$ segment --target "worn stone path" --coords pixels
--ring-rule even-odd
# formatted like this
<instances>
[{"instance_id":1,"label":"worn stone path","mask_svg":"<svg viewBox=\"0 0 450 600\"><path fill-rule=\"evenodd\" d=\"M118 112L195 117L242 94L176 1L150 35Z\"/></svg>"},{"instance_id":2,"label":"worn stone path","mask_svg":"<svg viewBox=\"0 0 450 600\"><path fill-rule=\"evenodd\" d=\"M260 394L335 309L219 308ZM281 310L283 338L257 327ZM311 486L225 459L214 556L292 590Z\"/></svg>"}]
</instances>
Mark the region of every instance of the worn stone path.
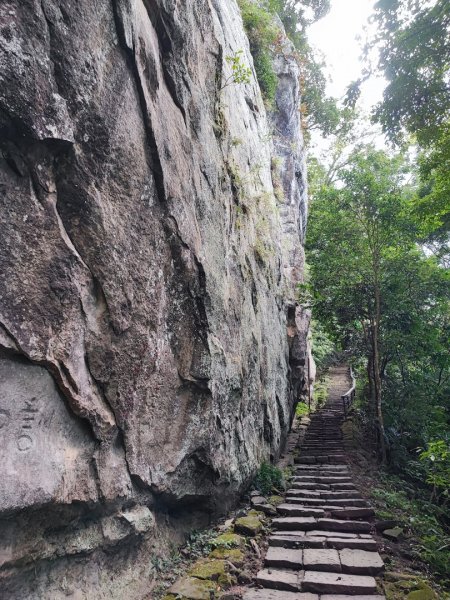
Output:
<instances>
[{"instance_id":1,"label":"worn stone path","mask_svg":"<svg viewBox=\"0 0 450 600\"><path fill-rule=\"evenodd\" d=\"M347 367L336 367L330 371L331 385L328 400L325 406L311 417L311 422L299 448L299 453L295 460L295 475L283 503L277 507L279 516L273 519L269 545L264 561L264 567L256 576L257 587L248 589L243 596L245 600L383 600L385 596L377 594L377 584L375 577L383 571L384 565L371 532L374 513L353 483L344 452L341 428L343 417L341 396L352 386Z\"/></svg>"}]
</instances>

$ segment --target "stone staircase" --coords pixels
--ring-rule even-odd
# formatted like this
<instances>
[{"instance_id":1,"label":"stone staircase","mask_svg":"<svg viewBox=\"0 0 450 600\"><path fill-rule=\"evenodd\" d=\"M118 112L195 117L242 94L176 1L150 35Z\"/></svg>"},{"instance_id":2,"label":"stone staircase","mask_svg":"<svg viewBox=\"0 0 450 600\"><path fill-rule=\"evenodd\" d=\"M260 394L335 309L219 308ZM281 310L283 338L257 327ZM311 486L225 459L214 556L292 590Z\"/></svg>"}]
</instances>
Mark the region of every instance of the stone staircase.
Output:
<instances>
[{"instance_id":1,"label":"stone staircase","mask_svg":"<svg viewBox=\"0 0 450 600\"><path fill-rule=\"evenodd\" d=\"M337 367L331 371L332 385L327 403L324 408L314 414L295 460L295 475L283 503L277 507L279 516L272 521L272 529L263 569L257 574L256 582L260 587L246 590L243 600L383 600L385 596L377 594L377 585L375 577L384 570L383 560L377 551L376 542L371 534L372 526L370 520L374 515L374 511L361 496L353 483L344 452L341 428L343 417L341 397L351 385L346 367Z\"/></svg>"}]
</instances>

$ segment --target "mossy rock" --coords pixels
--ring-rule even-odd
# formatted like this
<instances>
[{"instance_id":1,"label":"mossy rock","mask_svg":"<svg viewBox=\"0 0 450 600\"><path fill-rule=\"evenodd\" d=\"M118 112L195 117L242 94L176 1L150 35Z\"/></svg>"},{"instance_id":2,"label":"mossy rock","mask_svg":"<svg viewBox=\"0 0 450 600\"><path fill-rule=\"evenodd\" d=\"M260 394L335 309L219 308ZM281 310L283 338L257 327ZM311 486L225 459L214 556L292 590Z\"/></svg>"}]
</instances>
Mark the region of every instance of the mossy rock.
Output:
<instances>
[{"instance_id":1,"label":"mossy rock","mask_svg":"<svg viewBox=\"0 0 450 600\"><path fill-rule=\"evenodd\" d=\"M269 501L271 505L277 506L282 503L284 502L284 501L283 497L276 495L272 495L274 496L270 496Z\"/></svg>"},{"instance_id":2,"label":"mossy rock","mask_svg":"<svg viewBox=\"0 0 450 600\"><path fill-rule=\"evenodd\" d=\"M439 600L436 594L429 586L425 584L421 584L421 589L410 592L407 596L407 600Z\"/></svg>"},{"instance_id":3,"label":"mossy rock","mask_svg":"<svg viewBox=\"0 0 450 600\"><path fill-rule=\"evenodd\" d=\"M247 514L247 515L252 516L264 517L264 513L261 511L254 509L250 509Z\"/></svg>"},{"instance_id":4,"label":"mossy rock","mask_svg":"<svg viewBox=\"0 0 450 600\"><path fill-rule=\"evenodd\" d=\"M393 571L387 571L384 575L385 580L390 582L411 581L417 582L419 580L420 576L416 574L412 573Z\"/></svg>"},{"instance_id":5,"label":"mossy rock","mask_svg":"<svg viewBox=\"0 0 450 600\"><path fill-rule=\"evenodd\" d=\"M226 574L225 567L225 561L218 559L204 559L197 561L189 571L190 576L205 580L213 580L217 581L221 575Z\"/></svg>"},{"instance_id":6,"label":"mossy rock","mask_svg":"<svg viewBox=\"0 0 450 600\"><path fill-rule=\"evenodd\" d=\"M243 552L239 549L235 548L225 548L217 548L210 553L209 557L214 559L218 559L230 561L232 563L236 566L241 566L244 562L244 556Z\"/></svg>"},{"instance_id":7,"label":"mossy rock","mask_svg":"<svg viewBox=\"0 0 450 600\"><path fill-rule=\"evenodd\" d=\"M212 593L216 590L216 586L212 581L199 579L194 577L187 576L180 579L173 584L166 595L163 600L210 600Z\"/></svg>"},{"instance_id":8,"label":"mossy rock","mask_svg":"<svg viewBox=\"0 0 450 600\"><path fill-rule=\"evenodd\" d=\"M241 533L245 535L253 537L257 535L261 531L262 527L262 523L258 515L250 514L248 516L237 519L235 523L234 528L237 533Z\"/></svg>"},{"instance_id":9,"label":"mossy rock","mask_svg":"<svg viewBox=\"0 0 450 600\"><path fill-rule=\"evenodd\" d=\"M220 575L218 579L218 583L221 587L226 589L230 587L236 583L236 579L230 574L229 573L225 573L221 575Z\"/></svg>"},{"instance_id":10,"label":"mossy rock","mask_svg":"<svg viewBox=\"0 0 450 600\"><path fill-rule=\"evenodd\" d=\"M218 536L212 540L212 545L217 548L221 548L240 547L245 543L242 537L234 533L224 533Z\"/></svg>"}]
</instances>

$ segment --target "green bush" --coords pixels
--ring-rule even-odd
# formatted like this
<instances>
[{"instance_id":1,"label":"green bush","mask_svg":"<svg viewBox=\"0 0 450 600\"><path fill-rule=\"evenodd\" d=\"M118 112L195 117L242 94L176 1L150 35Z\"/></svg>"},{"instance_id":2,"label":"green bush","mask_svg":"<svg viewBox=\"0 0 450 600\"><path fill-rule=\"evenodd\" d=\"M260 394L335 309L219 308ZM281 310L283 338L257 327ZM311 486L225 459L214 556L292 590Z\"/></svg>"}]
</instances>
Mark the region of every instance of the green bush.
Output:
<instances>
[{"instance_id":1,"label":"green bush","mask_svg":"<svg viewBox=\"0 0 450 600\"><path fill-rule=\"evenodd\" d=\"M275 44L280 33L280 29L276 24L272 15L256 3L249 0L238 0L243 20L244 26L248 36L250 44L250 48L254 61L255 69L262 94L266 102L272 104L275 99L278 80L273 67L270 48Z\"/></svg>"},{"instance_id":2,"label":"green bush","mask_svg":"<svg viewBox=\"0 0 450 600\"><path fill-rule=\"evenodd\" d=\"M269 495L273 490L278 491L284 488L284 479L283 472L278 468L266 462L263 462L258 473L255 478L254 483L254 487L264 495Z\"/></svg>"},{"instance_id":3,"label":"green bush","mask_svg":"<svg viewBox=\"0 0 450 600\"><path fill-rule=\"evenodd\" d=\"M309 415L309 410L307 404L303 402L299 402L296 407L296 416L299 417L305 416Z\"/></svg>"}]
</instances>

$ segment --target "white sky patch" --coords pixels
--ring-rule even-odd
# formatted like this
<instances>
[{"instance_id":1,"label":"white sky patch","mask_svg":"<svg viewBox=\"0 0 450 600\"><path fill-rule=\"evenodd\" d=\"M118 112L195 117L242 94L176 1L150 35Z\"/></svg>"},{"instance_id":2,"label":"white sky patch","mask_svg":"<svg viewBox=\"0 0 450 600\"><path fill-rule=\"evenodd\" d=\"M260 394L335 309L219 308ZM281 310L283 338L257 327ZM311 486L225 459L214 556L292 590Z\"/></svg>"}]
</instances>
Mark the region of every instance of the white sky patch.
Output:
<instances>
[{"instance_id":1,"label":"white sky patch","mask_svg":"<svg viewBox=\"0 0 450 600\"><path fill-rule=\"evenodd\" d=\"M331 10L325 17L308 28L308 38L312 46L324 55L326 66L325 72L329 79L327 87L327 93L339 99L343 97L349 84L360 77L363 67L361 58L362 48L361 40L365 40L366 36L365 30L368 26L368 20L373 11L374 0L331 0ZM363 86L359 106L367 113L382 97L382 93L386 83L383 78L371 77Z\"/></svg>"}]
</instances>

